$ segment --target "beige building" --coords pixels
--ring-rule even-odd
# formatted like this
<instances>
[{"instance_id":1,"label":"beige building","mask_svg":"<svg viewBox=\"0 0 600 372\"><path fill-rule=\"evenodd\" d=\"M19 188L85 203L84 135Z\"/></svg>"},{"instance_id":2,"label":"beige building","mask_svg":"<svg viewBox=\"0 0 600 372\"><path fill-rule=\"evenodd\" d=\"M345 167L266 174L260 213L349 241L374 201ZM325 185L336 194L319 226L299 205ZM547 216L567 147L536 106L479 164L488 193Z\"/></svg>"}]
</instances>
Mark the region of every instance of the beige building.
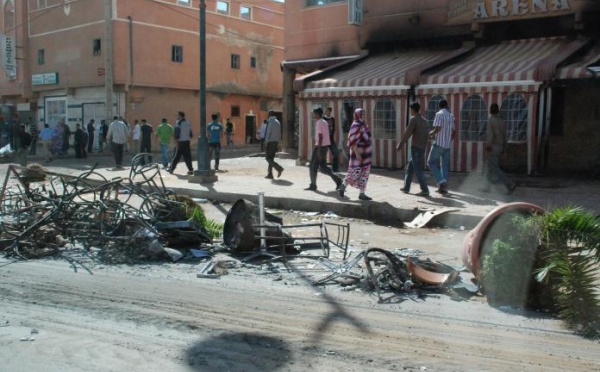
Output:
<instances>
[{"instance_id":1,"label":"beige building","mask_svg":"<svg viewBox=\"0 0 600 372\"><path fill-rule=\"evenodd\" d=\"M197 135L199 127L199 0L28 0L2 0L3 10L0 20L0 29L15 46L14 67L0 75L0 104L16 108L21 116L33 115L39 126L47 123L53 126L63 120L72 128L78 123L86 123L93 119L98 123L107 116L106 98L109 91L113 102L112 112L131 121L144 118L156 126L164 116L173 124L178 111L185 111ZM235 126L234 143L240 144L254 139L257 127L270 109L281 111L281 81L280 64L283 58L284 7L281 2L269 0L206 0L207 80L207 114L220 113L222 121L230 117Z\"/></svg>"}]
</instances>

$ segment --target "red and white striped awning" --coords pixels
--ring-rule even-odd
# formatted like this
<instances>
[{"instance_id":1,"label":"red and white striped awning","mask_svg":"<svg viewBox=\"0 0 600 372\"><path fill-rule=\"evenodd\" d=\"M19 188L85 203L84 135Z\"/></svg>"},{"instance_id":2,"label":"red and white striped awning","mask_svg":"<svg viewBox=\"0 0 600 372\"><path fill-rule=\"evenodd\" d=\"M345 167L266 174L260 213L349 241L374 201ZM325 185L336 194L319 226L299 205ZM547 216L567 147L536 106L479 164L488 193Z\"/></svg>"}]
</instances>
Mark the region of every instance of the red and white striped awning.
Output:
<instances>
[{"instance_id":1,"label":"red and white striped awning","mask_svg":"<svg viewBox=\"0 0 600 372\"><path fill-rule=\"evenodd\" d=\"M466 59L433 74L426 74L420 78L422 83L417 89L417 94L437 94L516 91L521 92L536 92L541 84L553 76L556 64L563 60L582 47L584 43L571 41L565 38L546 38L540 39L512 40L489 46L480 46Z\"/></svg>"},{"instance_id":2,"label":"red and white striped awning","mask_svg":"<svg viewBox=\"0 0 600 372\"><path fill-rule=\"evenodd\" d=\"M355 63L346 65L322 75L318 80L308 82L305 89L300 92L301 97L307 99L313 98L334 97L397 96L404 95L410 87L406 80L406 72L423 65L434 65L448 59L443 56L449 53L442 50L413 50L386 53L378 55L372 55Z\"/></svg>"},{"instance_id":3,"label":"red and white striped awning","mask_svg":"<svg viewBox=\"0 0 600 372\"><path fill-rule=\"evenodd\" d=\"M560 80L594 78L594 75L587 68L591 66L600 64L600 42L597 42L595 46L591 48L588 52L575 62L559 68L557 70L556 79Z\"/></svg>"}]
</instances>

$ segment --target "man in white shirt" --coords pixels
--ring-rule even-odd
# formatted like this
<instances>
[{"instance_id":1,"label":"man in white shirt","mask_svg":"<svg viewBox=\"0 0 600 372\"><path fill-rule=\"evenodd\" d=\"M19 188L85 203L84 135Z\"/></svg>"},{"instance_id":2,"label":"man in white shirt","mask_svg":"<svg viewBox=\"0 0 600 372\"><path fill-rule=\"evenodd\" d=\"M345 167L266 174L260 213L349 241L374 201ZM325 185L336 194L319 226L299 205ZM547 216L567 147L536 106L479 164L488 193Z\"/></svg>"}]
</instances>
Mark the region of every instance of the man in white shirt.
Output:
<instances>
[{"instance_id":1,"label":"man in white shirt","mask_svg":"<svg viewBox=\"0 0 600 372\"><path fill-rule=\"evenodd\" d=\"M107 141L112 144L114 159L115 157L116 170L122 170L123 154L125 145L128 141L129 135L129 129L123 121L119 120L119 116L113 116L113 122L109 126L107 137Z\"/></svg>"},{"instance_id":2,"label":"man in white shirt","mask_svg":"<svg viewBox=\"0 0 600 372\"><path fill-rule=\"evenodd\" d=\"M140 150L140 144L141 126L138 119L134 119L134 126L132 134L132 156L134 156L138 154Z\"/></svg>"},{"instance_id":3,"label":"man in white shirt","mask_svg":"<svg viewBox=\"0 0 600 372\"><path fill-rule=\"evenodd\" d=\"M341 178L334 173L326 164L326 160L327 152L331 144L330 141L329 126L328 122L323 119L323 108L318 108L313 111L313 117L316 121L315 138L314 137L315 142L309 167L310 171L310 186L304 190L316 191L317 189L316 181L317 177L317 173L319 170L323 173L330 176L336 184L336 189L339 189L342 184Z\"/></svg>"},{"instance_id":4,"label":"man in white shirt","mask_svg":"<svg viewBox=\"0 0 600 372\"><path fill-rule=\"evenodd\" d=\"M428 134L433 141L428 160L429 167L435 177L439 187L437 192L443 194L448 194L448 181L450 165L451 148L455 133L455 122L454 117L448 109L448 104L446 100L439 101L439 110L436 114L433 125L433 130Z\"/></svg>"}]
</instances>

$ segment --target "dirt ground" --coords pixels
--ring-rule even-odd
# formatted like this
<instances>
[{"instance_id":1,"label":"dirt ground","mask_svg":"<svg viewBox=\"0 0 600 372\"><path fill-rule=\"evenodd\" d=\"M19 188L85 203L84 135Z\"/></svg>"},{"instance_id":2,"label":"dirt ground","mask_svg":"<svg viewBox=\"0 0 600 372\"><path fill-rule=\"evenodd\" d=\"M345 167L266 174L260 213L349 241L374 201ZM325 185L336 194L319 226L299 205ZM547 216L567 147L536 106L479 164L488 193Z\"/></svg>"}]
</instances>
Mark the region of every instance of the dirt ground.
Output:
<instances>
[{"instance_id":1,"label":"dirt ground","mask_svg":"<svg viewBox=\"0 0 600 372\"><path fill-rule=\"evenodd\" d=\"M413 292L403 295L383 294L381 302L376 294L357 287L344 288L336 284L313 286L311 282L331 272L314 260L292 258L287 266L280 262L253 265L240 263L218 279L196 278L199 261L145 263L136 265L104 265L82 254L77 259L92 271L92 275L78 265L72 266L64 259L47 259L23 262L0 259L0 371L261 371L600 371L600 343L576 336L564 328L561 322L544 314L531 314L518 309L490 307L480 296L454 298L443 293L428 292L422 297ZM351 223L350 250L355 254L368 247L417 249L426 252L426 256L460 268L461 243L466 231L459 229L427 229L411 230L335 218L331 221ZM205 204L208 216L222 222L229 206ZM284 212L285 223L307 222L319 217L308 214ZM332 250L331 261L341 262L341 251ZM461 273L463 280L468 281L469 273Z\"/></svg>"}]
</instances>

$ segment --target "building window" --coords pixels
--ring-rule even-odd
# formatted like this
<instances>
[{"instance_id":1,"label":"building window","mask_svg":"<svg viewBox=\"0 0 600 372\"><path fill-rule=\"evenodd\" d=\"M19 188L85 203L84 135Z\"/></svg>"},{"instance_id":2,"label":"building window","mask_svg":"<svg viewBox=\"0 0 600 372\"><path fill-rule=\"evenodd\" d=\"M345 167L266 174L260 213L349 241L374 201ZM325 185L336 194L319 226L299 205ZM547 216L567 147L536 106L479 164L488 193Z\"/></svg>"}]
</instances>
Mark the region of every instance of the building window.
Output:
<instances>
[{"instance_id":1,"label":"building window","mask_svg":"<svg viewBox=\"0 0 600 372\"><path fill-rule=\"evenodd\" d=\"M172 54L171 58L172 62L182 63L183 61L183 47L178 45L173 45L172 48Z\"/></svg>"},{"instance_id":2,"label":"building window","mask_svg":"<svg viewBox=\"0 0 600 372\"><path fill-rule=\"evenodd\" d=\"M252 19L252 11L251 7L245 6L240 6L240 18L250 20Z\"/></svg>"},{"instance_id":3,"label":"building window","mask_svg":"<svg viewBox=\"0 0 600 372\"><path fill-rule=\"evenodd\" d=\"M229 3L225 1L217 1L216 8L217 13L223 14L225 15L229 15Z\"/></svg>"},{"instance_id":4,"label":"building window","mask_svg":"<svg viewBox=\"0 0 600 372\"><path fill-rule=\"evenodd\" d=\"M45 8L47 7L46 0L37 0L37 8L40 9Z\"/></svg>"},{"instance_id":5,"label":"building window","mask_svg":"<svg viewBox=\"0 0 600 372\"><path fill-rule=\"evenodd\" d=\"M177 4L190 5L190 2L192 1L188 0L178 0L177 2L179 3Z\"/></svg>"},{"instance_id":6,"label":"building window","mask_svg":"<svg viewBox=\"0 0 600 372\"><path fill-rule=\"evenodd\" d=\"M466 100L461 111L460 121L461 127L461 140L466 141L485 141L486 137L487 117L488 119L487 107L486 103L480 95L471 95Z\"/></svg>"},{"instance_id":7,"label":"building window","mask_svg":"<svg viewBox=\"0 0 600 372\"><path fill-rule=\"evenodd\" d=\"M98 56L101 55L101 39L94 39L93 42L93 54L94 56Z\"/></svg>"},{"instance_id":8,"label":"building window","mask_svg":"<svg viewBox=\"0 0 600 372\"><path fill-rule=\"evenodd\" d=\"M439 95L433 97L429 100L425 114L425 118L427 121L429 126L429 130L433 130L433 124L435 117L436 114L439 110L439 102L444 99L444 97Z\"/></svg>"},{"instance_id":9,"label":"building window","mask_svg":"<svg viewBox=\"0 0 600 372\"><path fill-rule=\"evenodd\" d=\"M231 54L231 68L234 69L240 69L240 55L236 54Z\"/></svg>"},{"instance_id":10,"label":"building window","mask_svg":"<svg viewBox=\"0 0 600 372\"><path fill-rule=\"evenodd\" d=\"M319 6L323 6L338 3L343 3L348 1L346 0L305 0L305 5L306 7Z\"/></svg>"},{"instance_id":11,"label":"building window","mask_svg":"<svg viewBox=\"0 0 600 372\"><path fill-rule=\"evenodd\" d=\"M250 57L250 67L252 68L256 68L256 57Z\"/></svg>"},{"instance_id":12,"label":"building window","mask_svg":"<svg viewBox=\"0 0 600 372\"><path fill-rule=\"evenodd\" d=\"M45 50L43 49L38 49L37 55L37 59L38 65L44 65L45 63Z\"/></svg>"},{"instance_id":13,"label":"building window","mask_svg":"<svg viewBox=\"0 0 600 372\"><path fill-rule=\"evenodd\" d=\"M396 110L393 101L389 99L383 99L376 102L375 108L373 114L373 138L384 139L396 139Z\"/></svg>"},{"instance_id":14,"label":"building window","mask_svg":"<svg viewBox=\"0 0 600 372\"><path fill-rule=\"evenodd\" d=\"M505 98L502 104L500 114L501 118L505 121L506 127L507 142L527 142L528 122L528 111L527 104L522 94L512 93Z\"/></svg>"},{"instance_id":15,"label":"building window","mask_svg":"<svg viewBox=\"0 0 600 372\"><path fill-rule=\"evenodd\" d=\"M240 107L238 106L231 106L231 117L240 117Z\"/></svg>"}]
</instances>

